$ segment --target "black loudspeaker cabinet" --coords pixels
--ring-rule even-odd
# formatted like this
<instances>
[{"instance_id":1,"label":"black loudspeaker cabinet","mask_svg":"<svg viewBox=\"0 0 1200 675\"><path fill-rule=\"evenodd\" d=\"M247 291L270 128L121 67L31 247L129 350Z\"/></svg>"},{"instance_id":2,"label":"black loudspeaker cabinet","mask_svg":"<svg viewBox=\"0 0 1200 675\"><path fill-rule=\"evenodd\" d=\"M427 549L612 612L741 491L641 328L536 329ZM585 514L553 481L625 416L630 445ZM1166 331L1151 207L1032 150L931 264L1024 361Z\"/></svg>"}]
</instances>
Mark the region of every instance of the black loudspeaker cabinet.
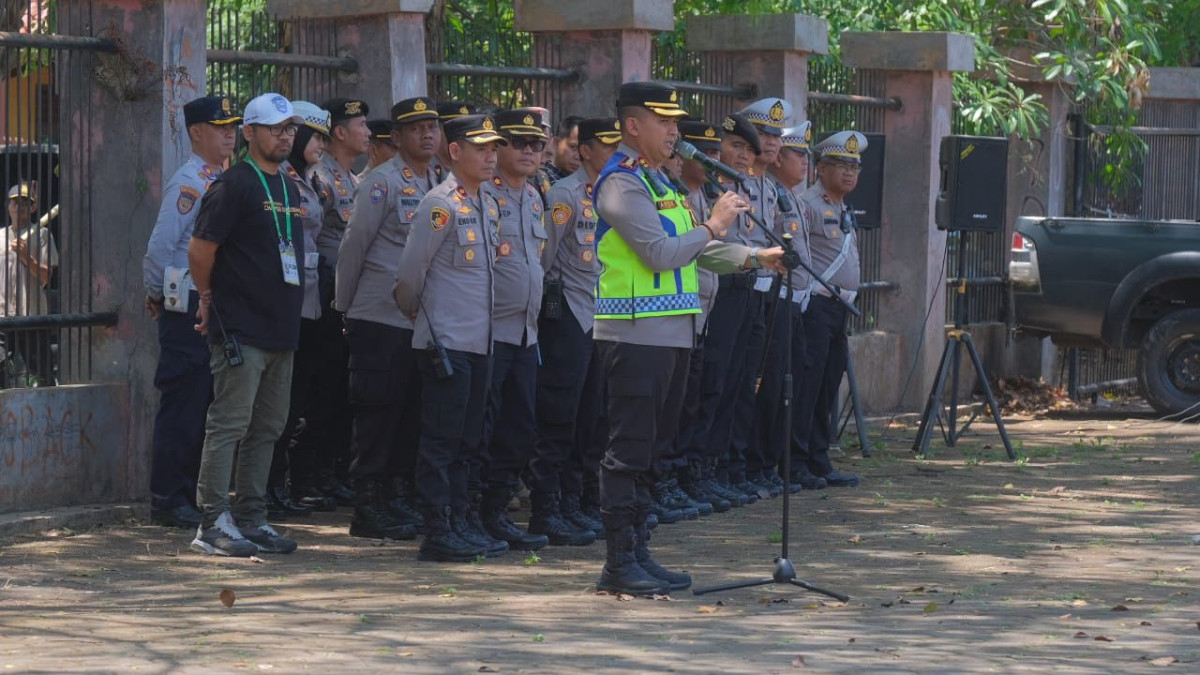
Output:
<instances>
[{"instance_id":1,"label":"black loudspeaker cabinet","mask_svg":"<svg viewBox=\"0 0 1200 675\"><path fill-rule=\"evenodd\" d=\"M862 170L855 190L848 195L844 201L852 207L859 229L879 228L882 223L882 201L883 175L886 141L885 135L881 133L863 133L868 142L867 149L862 152L861 159Z\"/></svg>"},{"instance_id":2,"label":"black loudspeaker cabinet","mask_svg":"<svg viewBox=\"0 0 1200 675\"><path fill-rule=\"evenodd\" d=\"M939 229L951 231L980 231L1001 232L1005 229L1006 187L1008 142L1006 138L953 135L942 138L939 159L941 179L934 220Z\"/></svg>"}]
</instances>

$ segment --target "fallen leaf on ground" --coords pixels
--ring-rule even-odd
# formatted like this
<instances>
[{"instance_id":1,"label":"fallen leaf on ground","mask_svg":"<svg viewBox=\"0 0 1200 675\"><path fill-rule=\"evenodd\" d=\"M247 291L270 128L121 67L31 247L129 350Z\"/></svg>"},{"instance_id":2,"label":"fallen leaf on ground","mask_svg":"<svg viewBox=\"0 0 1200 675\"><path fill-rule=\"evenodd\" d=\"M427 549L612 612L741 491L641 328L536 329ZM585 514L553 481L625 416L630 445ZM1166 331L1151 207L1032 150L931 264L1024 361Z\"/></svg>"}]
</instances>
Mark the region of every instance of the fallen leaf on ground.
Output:
<instances>
[{"instance_id":1,"label":"fallen leaf on ground","mask_svg":"<svg viewBox=\"0 0 1200 675\"><path fill-rule=\"evenodd\" d=\"M707 614L716 613L720 608L713 606L699 606L697 610L698 613Z\"/></svg>"},{"instance_id":2,"label":"fallen leaf on ground","mask_svg":"<svg viewBox=\"0 0 1200 675\"><path fill-rule=\"evenodd\" d=\"M822 606L817 602L807 603L804 607L804 609L809 610L813 610L818 609Z\"/></svg>"},{"instance_id":3,"label":"fallen leaf on ground","mask_svg":"<svg viewBox=\"0 0 1200 675\"><path fill-rule=\"evenodd\" d=\"M795 668L805 668L806 666L805 660L802 655L798 655L791 661L791 666Z\"/></svg>"},{"instance_id":4,"label":"fallen leaf on ground","mask_svg":"<svg viewBox=\"0 0 1200 675\"><path fill-rule=\"evenodd\" d=\"M1074 635L1074 638L1079 639L1085 639L1089 637L1090 637L1086 632L1080 631Z\"/></svg>"},{"instance_id":5,"label":"fallen leaf on ground","mask_svg":"<svg viewBox=\"0 0 1200 675\"><path fill-rule=\"evenodd\" d=\"M497 669L487 665L484 665L479 668L477 672L492 673L500 672L498 667Z\"/></svg>"},{"instance_id":6,"label":"fallen leaf on ground","mask_svg":"<svg viewBox=\"0 0 1200 675\"><path fill-rule=\"evenodd\" d=\"M881 603L881 606L886 608L891 607L895 604L891 601L885 601ZM1200 622L1198 622L1198 626L1200 626Z\"/></svg>"},{"instance_id":7,"label":"fallen leaf on ground","mask_svg":"<svg viewBox=\"0 0 1200 675\"><path fill-rule=\"evenodd\" d=\"M1168 666L1179 662L1178 659L1172 656L1164 656L1149 661L1150 664L1156 666Z\"/></svg>"},{"instance_id":8,"label":"fallen leaf on ground","mask_svg":"<svg viewBox=\"0 0 1200 675\"><path fill-rule=\"evenodd\" d=\"M1143 621L1138 625L1143 626L1150 626L1154 625L1151 622L1147 621Z\"/></svg>"},{"instance_id":9,"label":"fallen leaf on ground","mask_svg":"<svg viewBox=\"0 0 1200 675\"><path fill-rule=\"evenodd\" d=\"M237 599L234 591L230 589L224 589L219 594L220 602L226 607L232 607Z\"/></svg>"},{"instance_id":10,"label":"fallen leaf on ground","mask_svg":"<svg viewBox=\"0 0 1200 675\"><path fill-rule=\"evenodd\" d=\"M1126 602L1140 602L1144 599L1141 597L1128 597L1123 600Z\"/></svg>"},{"instance_id":11,"label":"fallen leaf on ground","mask_svg":"<svg viewBox=\"0 0 1200 675\"><path fill-rule=\"evenodd\" d=\"M1094 636L1094 641L1112 642L1115 640L1104 635Z\"/></svg>"},{"instance_id":12,"label":"fallen leaf on ground","mask_svg":"<svg viewBox=\"0 0 1200 675\"><path fill-rule=\"evenodd\" d=\"M923 608L923 612L927 614L935 612L940 608L936 602L930 602Z\"/></svg>"},{"instance_id":13,"label":"fallen leaf on ground","mask_svg":"<svg viewBox=\"0 0 1200 675\"><path fill-rule=\"evenodd\" d=\"M861 535L855 534L846 541L853 544L861 543L862 539Z\"/></svg>"},{"instance_id":14,"label":"fallen leaf on ground","mask_svg":"<svg viewBox=\"0 0 1200 675\"><path fill-rule=\"evenodd\" d=\"M1073 615L1069 613L1060 616L1057 618L1064 620L1069 620L1072 616Z\"/></svg>"},{"instance_id":15,"label":"fallen leaf on ground","mask_svg":"<svg viewBox=\"0 0 1200 675\"><path fill-rule=\"evenodd\" d=\"M856 642L856 638L851 637L848 640L849 643L854 643Z\"/></svg>"},{"instance_id":16,"label":"fallen leaf on ground","mask_svg":"<svg viewBox=\"0 0 1200 675\"><path fill-rule=\"evenodd\" d=\"M257 556L250 556L249 559L252 562L261 564L265 564L265 560Z\"/></svg>"},{"instance_id":17,"label":"fallen leaf on ground","mask_svg":"<svg viewBox=\"0 0 1200 675\"><path fill-rule=\"evenodd\" d=\"M1066 487L1061 485L1053 487L1049 490L1049 494L1053 495L1057 495L1061 494L1066 491Z\"/></svg>"},{"instance_id":18,"label":"fallen leaf on ground","mask_svg":"<svg viewBox=\"0 0 1200 675\"><path fill-rule=\"evenodd\" d=\"M913 588L908 592L920 593L925 591L925 587L923 586L919 586L914 588Z\"/></svg>"},{"instance_id":19,"label":"fallen leaf on ground","mask_svg":"<svg viewBox=\"0 0 1200 675\"><path fill-rule=\"evenodd\" d=\"M619 593L617 596L618 601L626 602L630 601L635 597L630 594Z\"/></svg>"},{"instance_id":20,"label":"fallen leaf on ground","mask_svg":"<svg viewBox=\"0 0 1200 675\"><path fill-rule=\"evenodd\" d=\"M1113 607L1112 607L1111 611L1129 611L1129 608L1123 604L1119 604Z\"/></svg>"}]
</instances>

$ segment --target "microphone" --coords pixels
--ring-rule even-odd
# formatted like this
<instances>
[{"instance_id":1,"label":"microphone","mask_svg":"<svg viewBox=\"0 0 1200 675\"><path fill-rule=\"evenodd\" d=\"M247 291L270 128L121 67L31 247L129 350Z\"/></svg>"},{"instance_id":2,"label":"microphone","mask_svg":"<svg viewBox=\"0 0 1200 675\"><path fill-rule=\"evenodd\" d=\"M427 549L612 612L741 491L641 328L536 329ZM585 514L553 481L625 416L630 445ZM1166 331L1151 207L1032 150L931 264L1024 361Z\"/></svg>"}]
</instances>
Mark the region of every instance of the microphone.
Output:
<instances>
[{"instance_id":1,"label":"microphone","mask_svg":"<svg viewBox=\"0 0 1200 675\"><path fill-rule=\"evenodd\" d=\"M675 151L683 158L700 163L705 169L719 174L739 184L745 183L747 176L729 166L702 153L692 144L679 138L674 147Z\"/></svg>"}]
</instances>

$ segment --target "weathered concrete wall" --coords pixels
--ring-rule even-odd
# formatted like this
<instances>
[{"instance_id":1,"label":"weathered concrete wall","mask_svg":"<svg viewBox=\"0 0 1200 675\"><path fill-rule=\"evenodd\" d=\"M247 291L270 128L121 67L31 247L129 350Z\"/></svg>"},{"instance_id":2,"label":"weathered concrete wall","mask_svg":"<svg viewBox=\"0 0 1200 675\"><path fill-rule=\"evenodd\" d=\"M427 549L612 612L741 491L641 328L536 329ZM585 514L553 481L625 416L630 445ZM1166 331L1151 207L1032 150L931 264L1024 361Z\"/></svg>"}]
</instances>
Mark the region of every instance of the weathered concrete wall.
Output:
<instances>
[{"instance_id":1,"label":"weathered concrete wall","mask_svg":"<svg viewBox=\"0 0 1200 675\"><path fill-rule=\"evenodd\" d=\"M0 513L14 511L136 499L144 496L147 487L140 485L143 457L130 442L130 389L124 384L86 385L0 391Z\"/></svg>"},{"instance_id":2,"label":"weathered concrete wall","mask_svg":"<svg viewBox=\"0 0 1200 675\"><path fill-rule=\"evenodd\" d=\"M854 335L850 339L850 351L856 373L862 405L867 413L879 413L895 409L910 363L902 349L902 341L898 335L882 331L871 331Z\"/></svg>"}]
</instances>

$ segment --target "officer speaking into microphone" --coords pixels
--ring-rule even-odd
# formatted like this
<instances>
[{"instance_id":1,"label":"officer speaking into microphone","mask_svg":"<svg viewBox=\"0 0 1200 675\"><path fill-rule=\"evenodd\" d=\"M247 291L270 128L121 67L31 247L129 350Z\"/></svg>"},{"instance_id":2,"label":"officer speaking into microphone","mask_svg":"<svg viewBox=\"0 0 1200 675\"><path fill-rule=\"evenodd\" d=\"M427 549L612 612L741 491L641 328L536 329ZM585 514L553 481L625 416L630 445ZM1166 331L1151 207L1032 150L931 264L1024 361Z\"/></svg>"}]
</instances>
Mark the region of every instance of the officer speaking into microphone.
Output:
<instances>
[{"instance_id":1,"label":"officer speaking into microphone","mask_svg":"<svg viewBox=\"0 0 1200 675\"><path fill-rule=\"evenodd\" d=\"M624 140L599 176L594 189L598 214L596 245L601 271L597 289L594 335L607 377L610 436L600 475L601 509L606 530L606 562L597 585L597 590L640 595L665 593L690 586L690 575L667 571L650 558L646 521L651 509L651 470L658 452L674 441L700 309L696 262L719 273L778 264L783 252L777 248L762 250L715 240L748 206L744 198L728 192L716 200L710 220L699 225L659 167L673 154L678 135L677 121L688 114L678 105L678 94L671 86L647 81L622 84L617 105Z\"/></svg>"}]
</instances>

